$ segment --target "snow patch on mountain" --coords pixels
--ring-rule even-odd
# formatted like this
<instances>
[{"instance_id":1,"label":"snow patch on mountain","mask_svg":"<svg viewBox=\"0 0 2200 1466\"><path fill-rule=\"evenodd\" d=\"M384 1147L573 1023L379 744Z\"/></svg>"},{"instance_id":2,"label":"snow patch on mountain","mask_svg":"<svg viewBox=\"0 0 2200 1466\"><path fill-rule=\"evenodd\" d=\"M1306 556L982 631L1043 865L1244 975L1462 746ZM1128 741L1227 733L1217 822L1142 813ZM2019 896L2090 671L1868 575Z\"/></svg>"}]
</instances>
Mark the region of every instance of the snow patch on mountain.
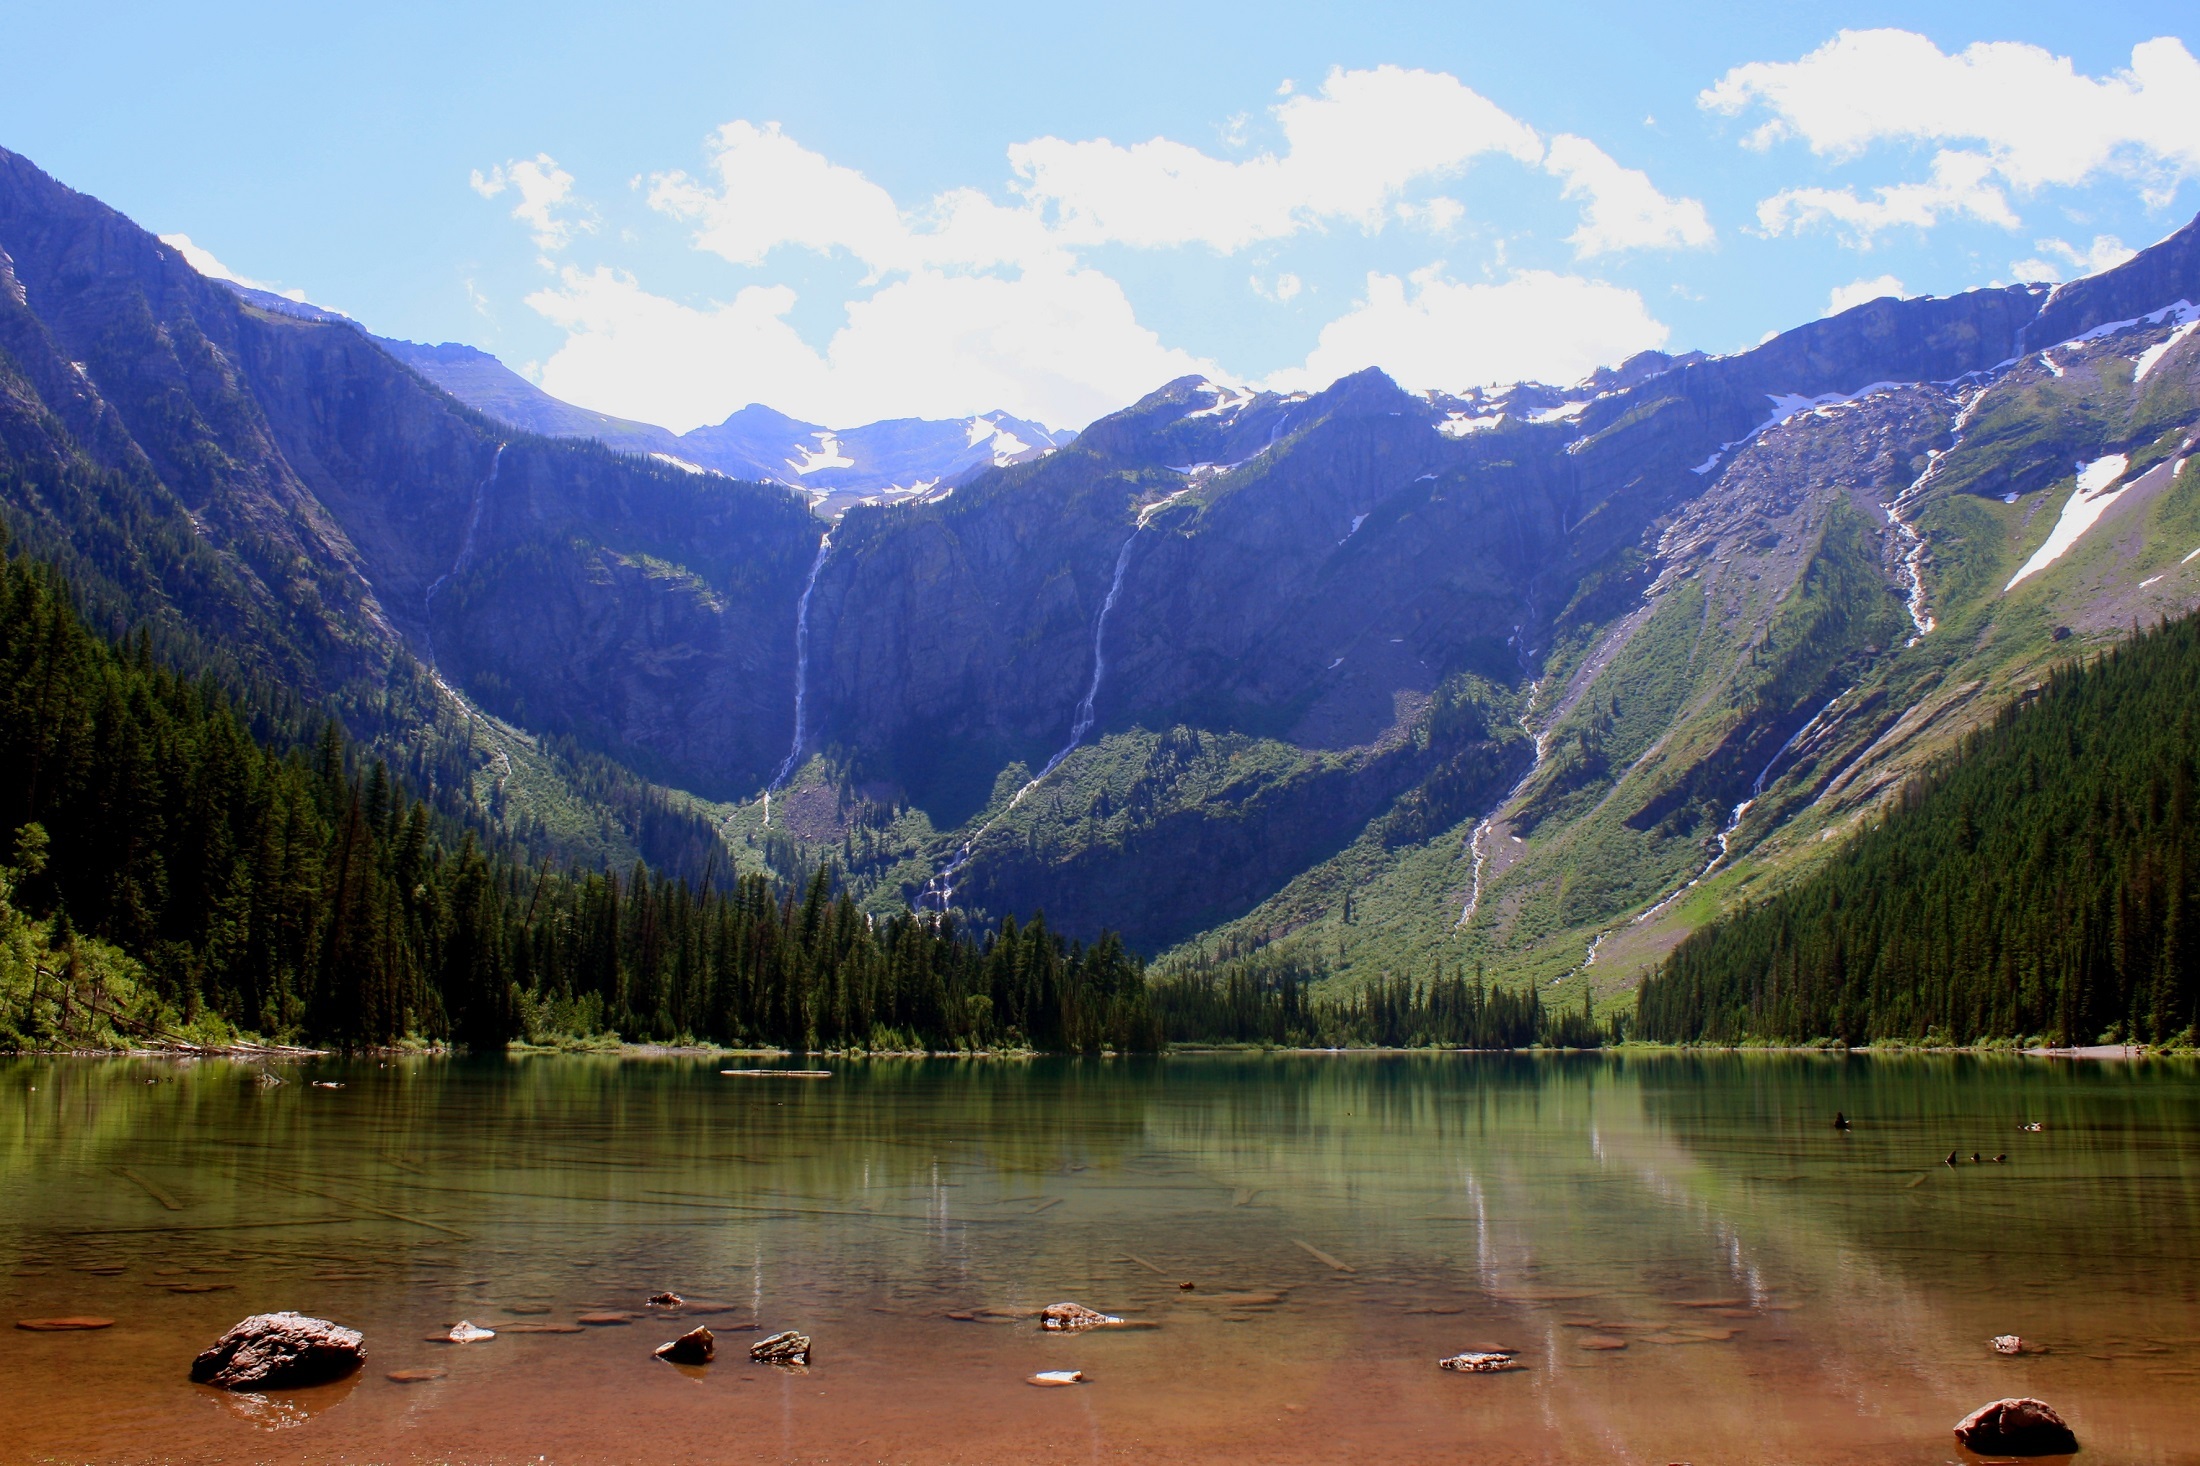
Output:
<instances>
[{"instance_id":1,"label":"snow patch on mountain","mask_svg":"<svg viewBox=\"0 0 2200 1466\"><path fill-rule=\"evenodd\" d=\"M2118 452L2078 465L2076 486L2049 537L2004 586L2005 593L2024 580L2053 564L2078 542L2130 486L2116 487L2128 467L2128 456Z\"/></svg>"}]
</instances>

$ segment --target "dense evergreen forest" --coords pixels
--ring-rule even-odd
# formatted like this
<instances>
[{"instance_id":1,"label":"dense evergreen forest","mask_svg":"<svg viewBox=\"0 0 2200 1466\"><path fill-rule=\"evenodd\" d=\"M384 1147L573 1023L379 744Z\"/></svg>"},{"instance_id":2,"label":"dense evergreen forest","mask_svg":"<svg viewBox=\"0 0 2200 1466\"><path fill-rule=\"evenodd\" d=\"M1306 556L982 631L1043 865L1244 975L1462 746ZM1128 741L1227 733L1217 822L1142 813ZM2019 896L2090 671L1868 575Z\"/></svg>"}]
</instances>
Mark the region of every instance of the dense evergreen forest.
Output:
<instances>
[{"instance_id":1,"label":"dense evergreen forest","mask_svg":"<svg viewBox=\"0 0 2200 1466\"><path fill-rule=\"evenodd\" d=\"M2059 1044L2128 1041L2190 1044L2200 1011L2200 932L2195 932L2195 774L2200 771L2200 618L2187 618L2141 634L2092 661L2062 669L1901 795L1894 809L1825 868L1782 895L1690 936L1639 990L1638 1033L1669 1041L2050 1040Z\"/></svg>"}]
</instances>

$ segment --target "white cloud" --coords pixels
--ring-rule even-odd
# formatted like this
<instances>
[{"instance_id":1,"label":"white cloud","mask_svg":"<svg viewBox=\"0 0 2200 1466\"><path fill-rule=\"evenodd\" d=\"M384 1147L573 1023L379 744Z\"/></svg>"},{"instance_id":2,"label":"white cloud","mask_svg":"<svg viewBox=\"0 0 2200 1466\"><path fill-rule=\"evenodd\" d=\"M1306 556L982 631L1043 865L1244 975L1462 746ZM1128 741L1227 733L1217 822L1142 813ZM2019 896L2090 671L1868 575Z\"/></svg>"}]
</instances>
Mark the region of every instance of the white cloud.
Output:
<instances>
[{"instance_id":1,"label":"white cloud","mask_svg":"<svg viewBox=\"0 0 2200 1466\"><path fill-rule=\"evenodd\" d=\"M1875 200L1860 200L1853 191L1793 190L1760 208L1768 227L1796 227L1823 219L1845 224L1859 240L1892 223L1926 227L1953 212L2012 227L2017 223L2000 191L2005 186L2026 194L2114 173L2140 181L2150 205L2166 204L2181 181L2200 174L2200 64L2176 38L2160 37L2133 47L2130 66L2100 79L2080 74L2070 59L2021 42L1980 42L1951 56L1915 32L1882 29L1844 32L1797 62L1756 62L1734 68L1698 98L1705 109L1736 116L1757 107L1771 115L1746 140L1755 148L1798 137L1820 156L1848 161L1885 142L1937 146L1933 182L1877 190Z\"/></svg>"},{"instance_id":2,"label":"white cloud","mask_svg":"<svg viewBox=\"0 0 2200 1466\"><path fill-rule=\"evenodd\" d=\"M1447 74L1390 67L1331 71L1316 91L1284 87L1266 113L1282 145L1247 158L1221 158L1164 137L1132 145L1044 137L1012 146L1000 194L960 187L910 207L860 172L801 145L776 123L728 122L706 141L707 167L648 178L649 207L691 228L693 244L746 271L768 272L778 250L848 255L868 272L846 303L846 321L821 349L804 341L787 322L796 297L767 275L721 304L683 305L612 269L567 269L528 303L568 336L541 368L545 388L588 407L682 428L717 420L753 399L835 425L913 413L959 416L995 407L1071 426L1118 407L1173 376L1221 368L1164 344L1137 319L1119 284L1080 257L1095 246L1210 249L1224 253L1340 225L1374 232L1396 222L1448 235L1467 217L1465 204L1434 189L1483 158L1548 168L1583 212L1576 253L1709 244L1715 236L1699 202L1668 197L1581 137L1559 136L1548 149L1535 130ZM1666 337L1633 292L1567 276L1527 273L1493 285L1455 285L1432 268L1404 281L1371 275L1368 298L1329 326L1303 371L1378 364L1439 386L1533 375L1569 378ZM484 198L516 193L514 211L547 253L595 225L565 171L546 154L473 176ZM1309 290L1300 277L1264 258L1253 291L1280 305ZM1484 267L1504 270L1502 239Z\"/></svg>"},{"instance_id":3,"label":"white cloud","mask_svg":"<svg viewBox=\"0 0 2200 1466\"><path fill-rule=\"evenodd\" d=\"M1441 266L1429 266L1406 280L1377 272L1368 275L1366 296L1347 314L1327 324L1303 367L1273 374L1265 385L1278 390L1314 390L1352 371L1378 365L1406 387L1453 390L1525 380L1567 383L1668 340L1669 329L1650 316L1638 293L1595 280L1540 271L1522 271L1499 283L1460 284L1444 278Z\"/></svg>"},{"instance_id":4,"label":"white cloud","mask_svg":"<svg viewBox=\"0 0 2200 1466\"><path fill-rule=\"evenodd\" d=\"M1586 138L1562 133L1551 140L1544 165L1547 171L1563 180L1563 197L1585 202L1582 226L1569 239L1580 258L1627 249L1701 247L1713 244L1716 235L1699 200L1671 199L1659 192L1644 172L1623 167Z\"/></svg>"},{"instance_id":5,"label":"white cloud","mask_svg":"<svg viewBox=\"0 0 2200 1466\"><path fill-rule=\"evenodd\" d=\"M235 283L249 288L269 292L302 304L308 298L302 289L284 289L239 275L228 268L210 252L194 243L186 233L173 233L159 236L161 242L177 250L194 270L207 278Z\"/></svg>"},{"instance_id":6,"label":"white cloud","mask_svg":"<svg viewBox=\"0 0 2200 1466\"><path fill-rule=\"evenodd\" d=\"M1332 70L1317 95L1291 94L1271 110L1288 146L1241 162L1221 159L1162 137L1124 147L1105 139L1073 142L1047 136L1009 148L1018 193L1049 211L1059 237L1069 244L1119 243L1152 248L1199 243L1226 253L1333 221L1378 230L1409 184L1455 174L1480 156L1503 155L1532 166L1544 152L1536 132L1448 74L1384 66L1363 71Z\"/></svg>"},{"instance_id":7,"label":"white cloud","mask_svg":"<svg viewBox=\"0 0 2200 1466\"><path fill-rule=\"evenodd\" d=\"M1837 286L1830 292L1825 312L1828 316L1839 314L1856 306L1888 296L1903 297L1907 291L1901 279L1889 274L1869 279L1859 279L1847 285Z\"/></svg>"},{"instance_id":8,"label":"white cloud","mask_svg":"<svg viewBox=\"0 0 2200 1466\"><path fill-rule=\"evenodd\" d=\"M1985 223L2014 228L2020 224L2001 189L1989 181L1990 163L1975 154L1943 151L1934 158L1932 182L1882 186L1864 198L1853 188L1832 189L1817 187L1786 189L1760 202L1757 213L1765 233L1799 232L1812 224L1832 223L1852 245L1868 248L1879 232L1902 225L1927 230L1948 215L1964 215Z\"/></svg>"},{"instance_id":9,"label":"white cloud","mask_svg":"<svg viewBox=\"0 0 2200 1466\"><path fill-rule=\"evenodd\" d=\"M2114 235L2097 235L2089 247L2082 249L2058 238L2035 240L2035 248L2042 252L2041 256L2013 262L2010 269L2016 280L2030 282L2052 282L2099 273L2131 259L2137 253ZM2055 261L2047 260L2046 255L2056 256Z\"/></svg>"},{"instance_id":10,"label":"white cloud","mask_svg":"<svg viewBox=\"0 0 2200 1466\"><path fill-rule=\"evenodd\" d=\"M496 198L509 189L517 198L510 215L528 225L537 248L546 251L564 250L576 232L592 232L596 224L573 194L574 177L545 152L530 160L517 160L492 168L487 175L476 169L470 175L470 185L483 199Z\"/></svg>"},{"instance_id":11,"label":"white cloud","mask_svg":"<svg viewBox=\"0 0 2200 1466\"><path fill-rule=\"evenodd\" d=\"M1015 279L918 270L849 305L847 321L821 353L802 340L785 319L797 297L785 286L751 286L728 303L698 309L651 294L630 276L604 269L586 272L568 267L557 285L530 296L529 304L568 333L566 342L542 365L542 387L568 401L682 430L717 421L747 402L762 401L799 417L843 427L890 416L962 417L980 403L1055 425L1081 425L1176 376L1220 369L1163 343L1139 324L1116 281L1090 269L1034 267Z\"/></svg>"}]
</instances>

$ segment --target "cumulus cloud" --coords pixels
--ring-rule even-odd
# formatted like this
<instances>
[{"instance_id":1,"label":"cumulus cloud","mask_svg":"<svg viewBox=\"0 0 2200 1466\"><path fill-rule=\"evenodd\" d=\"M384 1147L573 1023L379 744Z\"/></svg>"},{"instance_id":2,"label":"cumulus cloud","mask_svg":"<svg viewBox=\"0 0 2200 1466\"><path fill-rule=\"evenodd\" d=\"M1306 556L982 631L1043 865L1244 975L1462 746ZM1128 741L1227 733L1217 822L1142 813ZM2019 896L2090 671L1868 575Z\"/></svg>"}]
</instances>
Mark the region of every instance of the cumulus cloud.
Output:
<instances>
[{"instance_id":1,"label":"cumulus cloud","mask_svg":"<svg viewBox=\"0 0 2200 1466\"><path fill-rule=\"evenodd\" d=\"M1966 216L1985 223L2014 228L2020 224L2001 189L1990 181L1991 164L1975 154L1945 151L1935 156L1931 181L1882 186L1864 197L1853 188L1804 187L1784 190L1761 201L1756 212L1762 229L1769 234L1796 232L1812 224L1830 223L1852 244L1868 249L1880 232L1899 226L1929 229L1947 215Z\"/></svg>"},{"instance_id":2,"label":"cumulus cloud","mask_svg":"<svg viewBox=\"0 0 2200 1466\"><path fill-rule=\"evenodd\" d=\"M692 244L746 271L766 272L783 249L852 258L868 273L846 304L845 322L822 347L806 342L789 323L794 293L765 279L714 305L675 302L614 269L567 269L528 302L568 336L541 368L546 389L596 409L682 427L716 421L753 399L836 425L907 413L954 416L996 407L1059 424L1078 425L1186 372L1221 369L1163 343L1137 319L1121 287L1084 258L1095 248L1245 250L1311 231L1405 225L1447 236L1466 218L1466 206L1438 189L1482 159L1547 170L1582 211L1576 254L1707 245L1715 236L1699 202L1668 197L1585 139L1562 134L1547 145L1534 129L1447 74L1388 66L1330 72L1317 90L1284 87L1266 113L1279 144L1249 156L1220 157L1162 137L1135 144L1044 137L1012 146L998 193L960 187L910 205L864 174L804 146L775 123L730 121L707 138L703 169L653 174L645 191L649 208L690 228ZM1665 336L1634 293L1567 276L1525 273L1499 285L1455 286L1435 268L1404 280L1372 275L1367 297L1328 329L1304 371L1348 357L1443 386L1530 375L1574 376ZM546 253L566 248L594 222L566 172L547 153L473 176L484 198L515 194L513 210ZM1254 293L1281 305L1309 290L1299 276L1263 257ZM1436 339L1457 326L1481 335L1465 344ZM1232 122L1238 137L1252 136L1252 116Z\"/></svg>"},{"instance_id":3,"label":"cumulus cloud","mask_svg":"<svg viewBox=\"0 0 2200 1466\"><path fill-rule=\"evenodd\" d=\"M1405 279L1377 272L1368 275L1366 295L1348 313L1327 325L1303 367L1274 374L1265 385L1278 390L1314 390L1350 372L1379 365L1407 388L1455 390L1525 380L1572 383L1599 367L1666 343L1669 329L1650 316L1638 293L1603 282L1542 271L1522 271L1499 283L1457 283L1446 278L1441 266L1431 266Z\"/></svg>"},{"instance_id":4,"label":"cumulus cloud","mask_svg":"<svg viewBox=\"0 0 2200 1466\"><path fill-rule=\"evenodd\" d=\"M475 169L468 180L475 192L485 199L495 199L509 190L516 198L510 215L528 225L537 248L550 253L566 248L576 233L592 231L596 225L573 194L574 177L545 152L533 159L512 161L492 168L487 174Z\"/></svg>"},{"instance_id":5,"label":"cumulus cloud","mask_svg":"<svg viewBox=\"0 0 2200 1466\"><path fill-rule=\"evenodd\" d=\"M542 365L541 385L555 396L681 430L716 422L745 403L761 401L802 418L843 426L894 416L954 417L992 406L1053 425L1081 425L1179 375L1219 372L1215 364L1168 347L1138 322L1118 283L1098 271L1066 266L1026 270L1018 279L918 270L849 305L846 323L821 352L804 341L786 320L796 296L787 286L751 286L723 304L695 308L652 293L620 271L564 269L557 285L529 296L529 304L567 332L566 342Z\"/></svg>"},{"instance_id":6,"label":"cumulus cloud","mask_svg":"<svg viewBox=\"0 0 2200 1466\"><path fill-rule=\"evenodd\" d=\"M2016 280L2028 282L2053 282L2099 273L2131 259L2137 253L2114 235L2097 235L2088 247L2080 248L2058 238L2035 240L2035 247L2041 255L2011 263L2011 271Z\"/></svg>"},{"instance_id":7,"label":"cumulus cloud","mask_svg":"<svg viewBox=\"0 0 2200 1466\"><path fill-rule=\"evenodd\" d=\"M1828 316L1839 314L1858 305L1888 296L1901 297L1906 294L1906 288L1900 279L1890 274L1868 279L1859 279L1846 285L1836 287L1830 292L1825 312Z\"/></svg>"},{"instance_id":8,"label":"cumulus cloud","mask_svg":"<svg viewBox=\"0 0 2200 1466\"><path fill-rule=\"evenodd\" d=\"M1563 133L1551 139L1544 165L1547 171L1563 180L1562 196L1584 203L1582 226L1569 239L1580 258L1630 249L1703 247L1712 244L1716 235L1699 200L1670 198L1662 194L1643 171L1625 168L1587 139Z\"/></svg>"},{"instance_id":9,"label":"cumulus cloud","mask_svg":"<svg viewBox=\"0 0 2200 1466\"><path fill-rule=\"evenodd\" d=\"M172 233L159 236L161 242L177 250L191 267L203 276L211 279L231 282L252 289L268 292L303 304L307 298L303 289L285 289L240 275L232 271L207 250L193 242L188 234Z\"/></svg>"},{"instance_id":10,"label":"cumulus cloud","mask_svg":"<svg viewBox=\"0 0 2200 1466\"><path fill-rule=\"evenodd\" d=\"M2162 37L2134 46L2129 67L2099 79L2079 73L2071 59L2025 43L1981 42L1949 55L1924 36L1901 30L1846 31L1796 62L1755 62L1734 68L1698 97L1701 107L1735 117L1759 108L1768 116L1745 140L1756 148L1798 138L1819 155L1845 162L1885 142L1936 147L1932 183L1899 185L1863 199L1850 190L1795 190L1767 201L1759 215L1769 228L1796 228L1824 220L1844 225L1857 241L1895 223L1926 227L1953 213L2015 227L2002 188L2028 193L2112 174L2138 179L2151 205L2166 204L2181 181L2200 173L2200 64L2176 38Z\"/></svg>"},{"instance_id":11,"label":"cumulus cloud","mask_svg":"<svg viewBox=\"0 0 2200 1466\"><path fill-rule=\"evenodd\" d=\"M1147 247L1201 244L1227 253L1334 220L1379 230L1409 184L1455 174L1480 157L1499 154L1533 166L1544 152L1536 132L1448 74L1384 66L1360 71L1332 70L1317 95L1291 94L1271 110L1287 146L1240 162L1218 158L1162 137L1126 146L1104 139L1072 142L1048 136L1009 148L1021 196L1047 209L1061 238L1073 244L1118 243Z\"/></svg>"}]
</instances>

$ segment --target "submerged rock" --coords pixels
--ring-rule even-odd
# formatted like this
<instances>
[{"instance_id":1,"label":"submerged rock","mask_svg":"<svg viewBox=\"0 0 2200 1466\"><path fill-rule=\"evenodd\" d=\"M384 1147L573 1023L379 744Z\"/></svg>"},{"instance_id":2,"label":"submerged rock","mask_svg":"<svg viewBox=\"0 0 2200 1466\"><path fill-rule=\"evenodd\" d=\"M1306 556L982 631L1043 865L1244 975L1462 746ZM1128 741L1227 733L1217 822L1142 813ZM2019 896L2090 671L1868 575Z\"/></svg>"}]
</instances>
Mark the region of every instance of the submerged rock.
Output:
<instances>
[{"instance_id":1,"label":"submerged rock","mask_svg":"<svg viewBox=\"0 0 2200 1466\"><path fill-rule=\"evenodd\" d=\"M1125 1322L1122 1318L1101 1313L1073 1302L1062 1302L1047 1306L1042 1312L1041 1318L1043 1330L1073 1332L1098 1327L1122 1326Z\"/></svg>"},{"instance_id":2,"label":"submerged rock","mask_svg":"<svg viewBox=\"0 0 2200 1466\"><path fill-rule=\"evenodd\" d=\"M1439 1367L1445 1371L1476 1373L1502 1372L1524 1367L1508 1353L1496 1352L1468 1352L1440 1360Z\"/></svg>"},{"instance_id":3,"label":"submerged rock","mask_svg":"<svg viewBox=\"0 0 2200 1466\"><path fill-rule=\"evenodd\" d=\"M1978 1408L1953 1428L1960 1443L1976 1453L2033 1456L2075 1453L2079 1448L2075 1435L2054 1409L2043 1401L2027 1397L2002 1399Z\"/></svg>"},{"instance_id":4,"label":"submerged rock","mask_svg":"<svg viewBox=\"0 0 2200 1466\"><path fill-rule=\"evenodd\" d=\"M361 1332L288 1311L250 1316L239 1322L196 1358L191 1369L191 1380L232 1390L312 1385L342 1378L358 1369L365 1356Z\"/></svg>"},{"instance_id":5,"label":"submerged rock","mask_svg":"<svg viewBox=\"0 0 2200 1466\"><path fill-rule=\"evenodd\" d=\"M699 1326L677 1339L658 1346L653 1352L655 1356L676 1364L699 1365L710 1363L714 1359L715 1347L714 1336L707 1327Z\"/></svg>"},{"instance_id":6,"label":"submerged rock","mask_svg":"<svg viewBox=\"0 0 2200 1466\"><path fill-rule=\"evenodd\" d=\"M421 1367L392 1370L386 1373L385 1378L393 1383L406 1384L429 1382L447 1377L448 1370L437 1367Z\"/></svg>"},{"instance_id":7,"label":"submerged rock","mask_svg":"<svg viewBox=\"0 0 2200 1466\"><path fill-rule=\"evenodd\" d=\"M22 1330L40 1332L85 1331L104 1329L112 1326L115 1321L111 1318L91 1316L68 1316L17 1320L16 1327Z\"/></svg>"},{"instance_id":8,"label":"submerged rock","mask_svg":"<svg viewBox=\"0 0 2200 1466\"><path fill-rule=\"evenodd\" d=\"M750 1356L753 1361L777 1364L806 1364L810 1363L811 1341L808 1336L793 1330L786 1330L757 1341L751 1345Z\"/></svg>"}]
</instances>

